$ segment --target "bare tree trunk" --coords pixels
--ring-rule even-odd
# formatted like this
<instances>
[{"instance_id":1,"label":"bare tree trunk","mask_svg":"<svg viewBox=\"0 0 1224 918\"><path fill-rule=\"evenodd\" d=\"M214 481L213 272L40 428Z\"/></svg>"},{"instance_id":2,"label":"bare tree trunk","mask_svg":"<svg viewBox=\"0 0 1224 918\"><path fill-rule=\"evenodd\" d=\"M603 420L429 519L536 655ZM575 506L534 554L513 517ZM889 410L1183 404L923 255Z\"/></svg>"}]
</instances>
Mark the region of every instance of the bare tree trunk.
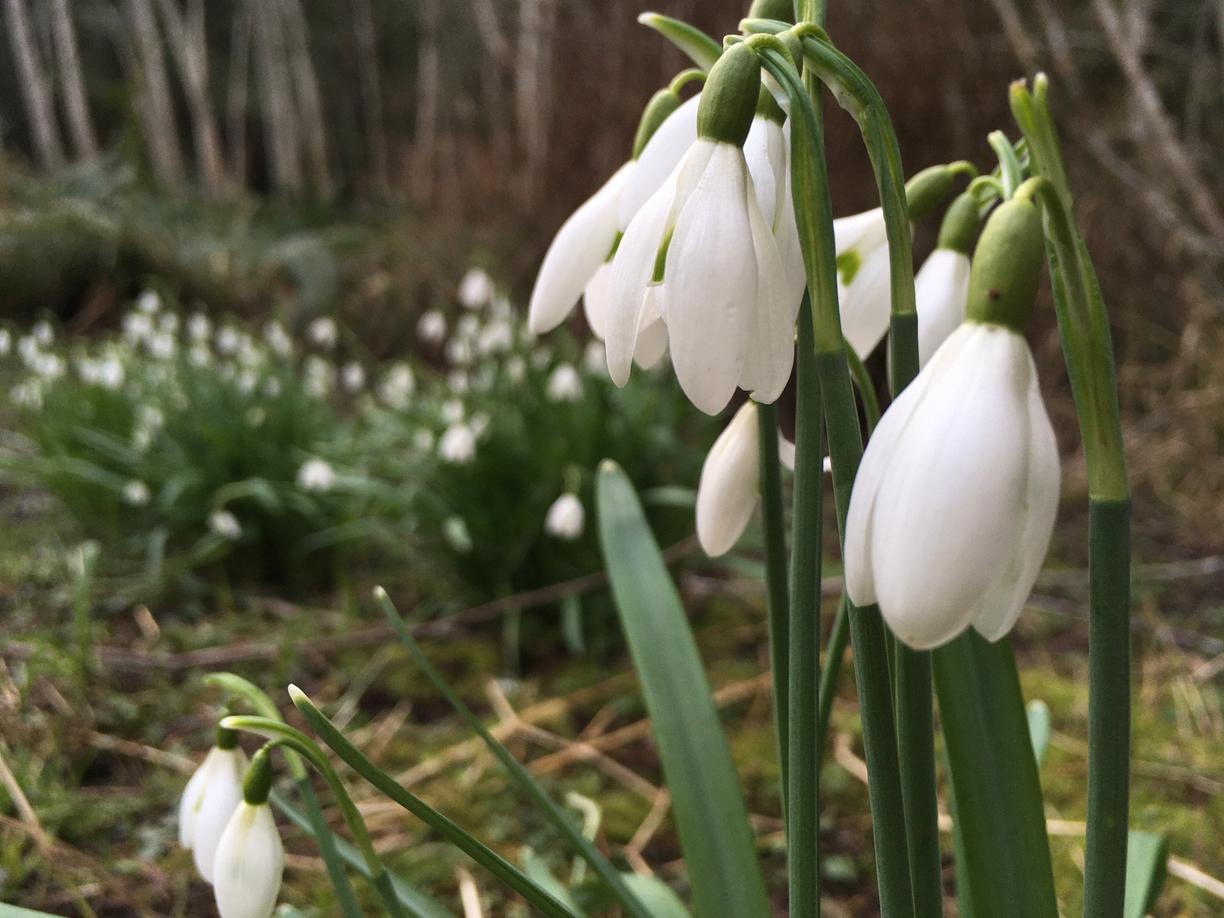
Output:
<instances>
[{"instance_id":1,"label":"bare tree trunk","mask_svg":"<svg viewBox=\"0 0 1224 918\"><path fill-rule=\"evenodd\" d=\"M230 173L237 188L245 188L247 171L247 153L246 149L250 52L253 23L250 9L246 4L236 8L231 31L231 53L226 105L227 129L229 144Z\"/></svg>"},{"instance_id":2,"label":"bare tree trunk","mask_svg":"<svg viewBox=\"0 0 1224 918\"><path fill-rule=\"evenodd\" d=\"M280 0L285 31L288 61L294 84L299 126L313 185L316 192L325 197L330 196L331 190L327 137L321 96L310 53L308 25L299 0Z\"/></svg>"},{"instance_id":3,"label":"bare tree trunk","mask_svg":"<svg viewBox=\"0 0 1224 918\"><path fill-rule=\"evenodd\" d=\"M9 36L23 94L35 150L40 163L45 168L57 168L64 162L64 152L53 107L51 85L42 69L38 53L31 34L23 0L6 0Z\"/></svg>"},{"instance_id":4,"label":"bare tree trunk","mask_svg":"<svg viewBox=\"0 0 1224 918\"><path fill-rule=\"evenodd\" d=\"M155 178L164 188L181 185L184 175L183 158L179 144L173 102L166 73L162 42L150 0L127 0L128 19L134 35L139 63L139 109L150 154Z\"/></svg>"},{"instance_id":5,"label":"bare tree trunk","mask_svg":"<svg viewBox=\"0 0 1224 918\"><path fill-rule=\"evenodd\" d=\"M377 36L369 0L352 0L353 26L356 45L362 101L362 112L367 135L372 183L377 194L385 196L390 189L388 151L383 121L379 65L377 46Z\"/></svg>"},{"instance_id":6,"label":"bare tree trunk","mask_svg":"<svg viewBox=\"0 0 1224 918\"><path fill-rule=\"evenodd\" d=\"M283 25L278 14L279 5L261 0L250 0L248 5L254 19L259 71L259 84L266 145L272 183L279 190L298 192L302 189L302 172L298 142L297 119L286 61L283 39Z\"/></svg>"},{"instance_id":7,"label":"bare tree trunk","mask_svg":"<svg viewBox=\"0 0 1224 918\"><path fill-rule=\"evenodd\" d=\"M92 159L97 155L97 140L86 98L77 45L76 35L68 0L53 0L51 7L59 67L62 80L66 116L77 153L81 158Z\"/></svg>"},{"instance_id":8,"label":"bare tree trunk","mask_svg":"<svg viewBox=\"0 0 1224 918\"><path fill-rule=\"evenodd\" d=\"M513 151L512 133L505 101L505 84L510 64L511 50L503 32L494 5L494 0L473 0L474 18L489 58L489 63L480 69L482 88L485 98L485 111L488 118L495 160L508 170L512 161Z\"/></svg>"},{"instance_id":9,"label":"bare tree trunk","mask_svg":"<svg viewBox=\"0 0 1224 918\"><path fill-rule=\"evenodd\" d=\"M205 24L205 8L203 0L189 0L186 18L175 0L158 0L162 17L183 86L190 112L197 163L206 193L211 197L219 197L225 192L226 180L217 127L210 98L208 60Z\"/></svg>"},{"instance_id":10,"label":"bare tree trunk","mask_svg":"<svg viewBox=\"0 0 1224 918\"><path fill-rule=\"evenodd\" d=\"M515 90L520 142L524 153L522 192L527 203L534 202L542 183L547 162L548 126L551 116L551 87L547 85L547 76L551 66L551 34L556 14L555 0L519 0L520 13L516 62Z\"/></svg>"},{"instance_id":11,"label":"bare tree trunk","mask_svg":"<svg viewBox=\"0 0 1224 918\"><path fill-rule=\"evenodd\" d=\"M438 44L440 13L440 0L422 0L420 9L422 17L421 42L418 63L417 91L418 99L416 117L412 183L414 197L419 204L427 203L434 190L437 147L440 85L440 58Z\"/></svg>"}]
</instances>

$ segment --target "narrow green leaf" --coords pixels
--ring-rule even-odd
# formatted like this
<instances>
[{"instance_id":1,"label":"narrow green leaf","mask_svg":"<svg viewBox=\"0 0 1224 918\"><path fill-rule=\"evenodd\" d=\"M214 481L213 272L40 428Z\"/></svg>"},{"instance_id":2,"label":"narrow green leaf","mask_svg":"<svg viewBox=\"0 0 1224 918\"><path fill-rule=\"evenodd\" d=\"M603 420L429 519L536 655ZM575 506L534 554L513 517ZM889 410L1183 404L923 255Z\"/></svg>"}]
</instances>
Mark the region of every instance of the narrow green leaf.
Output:
<instances>
[{"instance_id":1,"label":"narrow green leaf","mask_svg":"<svg viewBox=\"0 0 1224 918\"><path fill-rule=\"evenodd\" d=\"M981 918L1058 918L1040 783L1014 658L1007 638L992 644L972 631L933 652L934 670L955 806L956 853L964 859L957 876L967 881L975 915Z\"/></svg>"},{"instance_id":2,"label":"narrow green leaf","mask_svg":"<svg viewBox=\"0 0 1224 918\"><path fill-rule=\"evenodd\" d=\"M573 913L516 867L455 823L404 788L361 753L325 715L302 693L291 688L291 695L296 706L323 741L359 775L377 790L437 831L444 839L462 851L542 913L557 918L576 918Z\"/></svg>"},{"instance_id":3,"label":"narrow green leaf","mask_svg":"<svg viewBox=\"0 0 1224 918\"><path fill-rule=\"evenodd\" d=\"M623 878L626 884L646 906L648 911L653 918L692 918L680 899L671 888L654 876L637 874L625 874Z\"/></svg>"},{"instance_id":4,"label":"narrow green leaf","mask_svg":"<svg viewBox=\"0 0 1224 918\"><path fill-rule=\"evenodd\" d=\"M510 776L576 851L604 881L629 914L643 918L652 918L621 881L621 875L584 834L568 813L551 798L534 777L490 732L456 693L425 655L384 590L378 588L376 596L397 636L417 665L448 702L482 740Z\"/></svg>"},{"instance_id":5,"label":"narrow green leaf","mask_svg":"<svg viewBox=\"0 0 1224 918\"><path fill-rule=\"evenodd\" d=\"M552 874L547 865L529 847L523 850L522 858L523 868L527 875L559 901L563 903L576 914L585 917L586 913L582 910L573 897L568 888Z\"/></svg>"},{"instance_id":6,"label":"narrow green leaf","mask_svg":"<svg viewBox=\"0 0 1224 918\"><path fill-rule=\"evenodd\" d=\"M1051 735L1050 710L1043 700L1035 699L1026 705L1026 715L1031 743L1036 761L1039 765L1043 760Z\"/></svg>"},{"instance_id":7,"label":"narrow green leaf","mask_svg":"<svg viewBox=\"0 0 1224 918\"><path fill-rule=\"evenodd\" d=\"M637 17L640 23L658 32L688 56L696 65L704 70L708 70L723 52L720 44L701 30L683 21L657 13L647 12Z\"/></svg>"},{"instance_id":8,"label":"narrow green leaf","mask_svg":"<svg viewBox=\"0 0 1224 918\"><path fill-rule=\"evenodd\" d=\"M391 874L390 879L395 895L406 910L415 918L457 918L454 914L398 876ZM301 831L317 839L314 826L309 816L273 791L270 799L280 812ZM335 849L339 858L364 877L372 879L370 871L363 857L352 844L333 835Z\"/></svg>"},{"instance_id":9,"label":"narrow green leaf","mask_svg":"<svg viewBox=\"0 0 1224 918\"><path fill-rule=\"evenodd\" d=\"M1154 910L1159 893L1165 877L1167 860L1166 837L1156 833L1131 830L1128 835L1128 847L1125 892L1124 918L1143 918Z\"/></svg>"},{"instance_id":10,"label":"narrow green leaf","mask_svg":"<svg viewBox=\"0 0 1224 918\"><path fill-rule=\"evenodd\" d=\"M614 597L652 721L698 915L706 918L733 914L737 918L765 918L771 914L747 816L731 757L687 618L629 479L616 464L606 460L600 467L596 488L600 539Z\"/></svg>"}]
</instances>

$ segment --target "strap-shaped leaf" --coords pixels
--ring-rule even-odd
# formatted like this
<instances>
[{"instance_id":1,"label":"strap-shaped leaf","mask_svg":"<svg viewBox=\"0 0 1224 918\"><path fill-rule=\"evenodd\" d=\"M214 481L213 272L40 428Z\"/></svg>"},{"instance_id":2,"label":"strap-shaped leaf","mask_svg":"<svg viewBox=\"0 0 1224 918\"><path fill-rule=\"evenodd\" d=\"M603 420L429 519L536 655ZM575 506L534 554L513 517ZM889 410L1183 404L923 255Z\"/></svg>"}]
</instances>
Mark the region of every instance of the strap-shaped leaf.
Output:
<instances>
[{"instance_id":1,"label":"strap-shaped leaf","mask_svg":"<svg viewBox=\"0 0 1224 918\"><path fill-rule=\"evenodd\" d=\"M1166 838L1158 833L1131 830L1128 835L1128 847L1125 895L1124 918L1142 918L1153 911L1166 874L1167 856Z\"/></svg>"},{"instance_id":2,"label":"strap-shaped leaf","mask_svg":"<svg viewBox=\"0 0 1224 918\"><path fill-rule=\"evenodd\" d=\"M614 597L654 729L692 889L696 914L704 918L763 918L771 914L738 781L689 623L629 479L616 464L606 460L600 467L596 486L600 539Z\"/></svg>"}]
</instances>

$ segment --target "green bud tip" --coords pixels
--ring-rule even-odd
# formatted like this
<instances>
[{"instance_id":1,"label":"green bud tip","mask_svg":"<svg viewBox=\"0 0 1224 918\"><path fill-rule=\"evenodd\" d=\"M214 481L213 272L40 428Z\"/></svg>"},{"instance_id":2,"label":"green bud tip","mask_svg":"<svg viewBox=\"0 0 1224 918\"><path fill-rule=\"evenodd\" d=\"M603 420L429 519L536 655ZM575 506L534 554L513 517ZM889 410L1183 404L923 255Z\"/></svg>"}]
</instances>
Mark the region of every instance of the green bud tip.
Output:
<instances>
[{"instance_id":1,"label":"green bud tip","mask_svg":"<svg viewBox=\"0 0 1224 918\"><path fill-rule=\"evenodd\" d=\"M288 693L295 706L299 706L303 703L312 704L309 698L304 691L294 684L290 684L287 688ZM385 591L380 593L380 598L386 596ZM381 588L376 589L381 590Z\"/></svg>"},{"instance_id":2,"label":"green bud tip","mask_svg":"<svg viewBox=\"0 0 1224 918\"><path fill-rule=\"evenodd\" d=\"M741 146L746 138L756 111L760 85L760 62L751 48L741 43L728 48L711 68L698 108L698 136L711 140Z\"/></svg>"},{"instance_id":3,"label":"green bud tip","mask_svg":"<svg viewBox=\"0 0 1224 918\"><path fill-rule=\"evenodd\" d=\"M918 221L931 214L951 190L954 173L945 163L923 169L910 178L906 185L907 207L911 221Z\"/></svg>"},{"instance_id":4,"label":"green bud tip","mask_svg":"<svg viewBox=\"0 0 1224 918\"><path fill-rule=\"evenodd\" d=\"M956 251L967 255L971 253L979 222L979 210L976 195L970 191L965 191L956 197L945 213L938 236L937 247Z\"/></svg>"},{"instance_id":5,"label":"green bud tip","mask_svg":"<svg viewBox=\"0 0 1224 918\"><path fill-rule=\"evenodd\" d=\"M1034 307L1045 258L1044 236L1039 208L1030 193L1020 193L997 207L987 221L974 252L966 312L967 320L1001 325L1022 334Z\"/></svg>"},{"instance_id":6,"label":"green bud tip","mask_svg":"<svg viewBox=\"0 0 1224 918\"><path fill-rule=\"evenodd\" d=\"M272 744L265 744L253 756L243 778L243 798L246 803L253 806L266 804L271 788L272 779L271 752Z\"/></svg>"},{"instance_id":7,"label":"green bud tip","mask_svg":"<svg viewBox=\"0 0 1224 918\"><path fill-rule=\"evenodd\" d=\"M650 139L666 119L679 107L681 101L679 95L668 86L656 92L643 111L634 140L631 157L636 160Z\"/></svg>"}]
</instances>

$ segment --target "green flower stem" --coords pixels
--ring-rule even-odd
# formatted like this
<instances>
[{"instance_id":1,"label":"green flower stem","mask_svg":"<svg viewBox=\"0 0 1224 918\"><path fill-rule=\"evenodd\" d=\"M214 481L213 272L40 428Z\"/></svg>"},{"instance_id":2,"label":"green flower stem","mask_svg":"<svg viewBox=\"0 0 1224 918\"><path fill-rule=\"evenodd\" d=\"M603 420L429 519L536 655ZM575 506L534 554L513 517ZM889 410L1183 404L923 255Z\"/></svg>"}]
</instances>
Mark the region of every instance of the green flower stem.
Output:
<instances>
[{"instance_id":1,"label":"green flower stem","mask_svg":"<svg viewBox=\"0 0 1224 918\"><path fill-rule=\"evenodd\" d=\"M242 730L259 734L299 754L317 770L329 786L367 866L372 883L390 914L396 918L407 918L402 905L391 886L389 878L374 848L363 820L331 764L322 751L307 735L275 718L256 716L237 715L224 718L220 724L227 729Z\"/></svg>"},{"instance_id":2,"label":"green flower stem","mask_svg":"<svg viewBox=\"0 0 1224 918\"><path fill-rule=\"evenodd\" d=\"M800 310L797 367L796 460L793 500L793 540L791 566L792 604L789 625L788 707L793 716L789 719L787 817L789 897L790 914L796 918L819 915L819 772L816 725L810 714L816 707L819 670L821 553L823 472L822 467L822 425L820 389L816 370L810 299L805 296Z\"/></svg>"},{"instance_id":3,"label":"green flower stem","mask_svg":"<svg viewBox=\"0 0 1224 918\"><path fill-rule=\"evenodd\" d=\"M288 768L297 786L317 844L341 911L345 918L361 918L362 912L337 850L335 837L328 825L311 784L307 770L297 753L287 746L282 751ZM203 681L244 700L262 716L275 720L281 720L279 711L268 695L251 682L233 673L222 672L206 675Z\"/></svg>"},{"instance_id":4,"label":"green flower stem","mask_svg":"<svg viewBox=\"0 0 1224 918\"><path fill-rule=\"evenodd\" d=\"M1088 473L1090 522L1089 728L1087 821L1084 913L1087 918L1109 918L1122 912L1126 875L1130 740L1130 504L1108 315L1089 253L1073 222L1071 198L1056 132L1047 102L1048 81L1038 74L1031 94L1022 83L1012 85L1011 108L1026 140L1034 171L1044 179L1039 189L1047 241L1046 250L1063 350L1076 406Z\"/></svg>"},{"instance_id":5,"label":"green flower stem","mask_svg":"<svg viewBox=\"0 0 1224 918\"><path fill-rule=\"evenodd\" d=\"M404 788L361 753L300 689L290 685L289 692L294 703L323 741L361 777L377 790L434 829L450 843L473 859L543 914L555 918L576 918L572 912L515 866Z\"/></svg>"},{"instance_id":6,"label":"green flower stem","mask_svg":"<svg viewBox=\"0 0 1224 918\"><path fill-rule=\"evenodd\" d=\"M792 180L795 210L812 300L812 341L831 458L839 529L843 537L851 487L863 449L838 309L832 223L821 123L810 96L800 80L780 39L760 33L746 40L759 52L764 66L788 93L792 120ZM913 910L895 728L886 659L884 627L877 608L849 608L848 615L862 718L882 914L888 918L913 916ZM906 238L909 234L902 183L900 216ZM895 242L896 220L888 218L891 246L901 249ZM895 210L896 198L885 202L886 211Z\"/></svg>"},{"instance_id":7,"label":"green flower stem","mask_svg":"<svg viewBox=\"0 0 1224 918\"><path fill-rule=\"evenodd\" d=\"M773 682L775 725L780 765L782 806L785 814L788 785L788 684L789 661L788 638L790 603L787 579L786 545L780 463L778 456L778 434L776 405L757 405L759 444L760 486L765 557L770 659Z\"/></svg>"},{"instance_id":8,"label":"green flower stem","mask_svg":"<svg viewBox=\"0 0 1224 918\"><path fill-rule=\"evenodd\" d=\"M848 600L844 592L839 603L826 647L825 660L818 692L817 728L817 761L818 767L823 758L827 748L832 706L836 695L837 683L840 677L842 662L849 639L848 614Z\"/></svg>"}]
</instances>

